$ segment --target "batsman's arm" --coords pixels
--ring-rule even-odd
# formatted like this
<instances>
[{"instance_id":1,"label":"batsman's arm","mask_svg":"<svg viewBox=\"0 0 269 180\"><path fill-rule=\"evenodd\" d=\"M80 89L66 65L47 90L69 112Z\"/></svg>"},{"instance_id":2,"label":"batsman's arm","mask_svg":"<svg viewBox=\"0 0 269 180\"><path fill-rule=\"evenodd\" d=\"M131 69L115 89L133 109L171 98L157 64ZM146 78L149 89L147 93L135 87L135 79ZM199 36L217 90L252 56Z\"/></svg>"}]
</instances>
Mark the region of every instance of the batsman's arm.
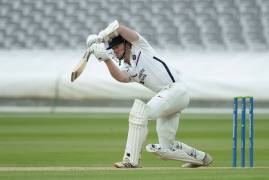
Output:
<instances>
[{"instance_id":1,"label":"batsman's arm","mask_svg":"<svg viewBox=\"0 0 269 180\"><path fill-rule=\"evenodd\" d=\"M123 25L119 24L119 22L117 21L113 21L115 22L110 23L105 29L99 32L98 37L100 39L101 39L106 42L110 40L110 39L119 35L120 35L129 42L132 42L130 43L137 41L139 38L138 33L135 31ZM87 42L89 41L88 39Z\"/></svg>"},{"instance_id":2,"label":"batsman's arm","mask_svg":"<svg viewBox=\"0 0 269 180\"><path fill-rule=\"evenodd\" d=\"M138 34L137 33L137 32L132 29L129 28L123 25L119 25L119 28L117 30L118 33L125 39L129 42L131 43L137 41L139 38Z\"/></svg>"},{"instance_id":3,"label":"batsman's arm","mask_svg":"<svg viewBox=\"0 0 269 180\"><path fill-rule=\"evenodd\" d=\"M112 77L116 80L120 82L126 83L130 82L128 81L130 80L128 75L120 70L113 62L113 61L109 59L109 60L104 61Z\"/></svg>"}]
</instances>

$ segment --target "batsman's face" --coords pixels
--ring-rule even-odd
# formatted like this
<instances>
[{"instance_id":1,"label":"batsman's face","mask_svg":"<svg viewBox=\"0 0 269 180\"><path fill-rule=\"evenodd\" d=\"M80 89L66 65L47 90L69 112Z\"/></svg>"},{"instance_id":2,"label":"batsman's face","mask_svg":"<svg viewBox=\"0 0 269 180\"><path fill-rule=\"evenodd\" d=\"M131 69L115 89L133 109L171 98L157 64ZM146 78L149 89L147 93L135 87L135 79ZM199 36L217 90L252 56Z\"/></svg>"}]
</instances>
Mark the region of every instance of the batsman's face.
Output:
<instances>
[{"instance_id":1,"label":"batsman's face","mask_svg":"<svg viewBox=\"0 0 269 180\"><path fill-rule=\"evenodd\" d=\"M116 45L112 48L117 58L120 58L118 59L122 58L123 54L124 56L124 49L125 47L123 43Z\"/></svg>"}]
</instances>

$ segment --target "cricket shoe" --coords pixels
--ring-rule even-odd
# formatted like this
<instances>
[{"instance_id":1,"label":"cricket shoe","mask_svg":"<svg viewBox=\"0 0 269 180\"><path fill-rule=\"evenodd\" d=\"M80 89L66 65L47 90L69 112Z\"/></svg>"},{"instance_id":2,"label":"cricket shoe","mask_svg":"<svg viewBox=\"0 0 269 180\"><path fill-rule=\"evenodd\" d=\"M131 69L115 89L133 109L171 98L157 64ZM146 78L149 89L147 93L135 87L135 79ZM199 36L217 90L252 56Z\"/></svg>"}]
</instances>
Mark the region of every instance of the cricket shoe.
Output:
<instances>
[{"instance_id":1,"label":"cricket shoe","mask_svg":"<svg viewBox=\"0 0 269 180\"><path fill-rule=\"evenodd\" d=\"M128 160L130 159L125 158L122 162L118 162L113 164L112 166L116 168L142 168L138 165L134 165Z\"/></svg>"},{"instance_id":2,"label":"cricket shoe","mask_svg":"<svg viewBox=\"0 0 269 180\"><path fill-rule=\"evenodd\" d=\"M181 167L186 168L193 168L204 167L208 166L213 162L213 158L207 153L206 152L204 159L202 160L203 162L202 166L201 164L189 163L189 162L182 165Z\"/></svg>"},{"instance_id":3,"label":"cricket shoe","mask_svg":"<svg viewBox=\"0 0 269 180\"><path fill-rule=\"evenodd\" d=\"M148 144L146 147L146 151L152 153L157 154L155 155L160 155L158 153L161 149L160 145L158 144Z\"/></svg>"},{"instance_id":4,"label":"cricket shoe","mask_svg":"<svg viewBox=\"0 0 269 180\"><path fill-rule=\"evenodd\" d=\"M159 159L168 160L175 160L182 161L186 162L191 163L202 165L203 165L203 161L201 160L199 160L189 155L182 150L180 149L164 149L159 146L159 144L148 144L146 147L147 152L153 153L154 154L161 158Z\"/></svg>"}]
</instances>

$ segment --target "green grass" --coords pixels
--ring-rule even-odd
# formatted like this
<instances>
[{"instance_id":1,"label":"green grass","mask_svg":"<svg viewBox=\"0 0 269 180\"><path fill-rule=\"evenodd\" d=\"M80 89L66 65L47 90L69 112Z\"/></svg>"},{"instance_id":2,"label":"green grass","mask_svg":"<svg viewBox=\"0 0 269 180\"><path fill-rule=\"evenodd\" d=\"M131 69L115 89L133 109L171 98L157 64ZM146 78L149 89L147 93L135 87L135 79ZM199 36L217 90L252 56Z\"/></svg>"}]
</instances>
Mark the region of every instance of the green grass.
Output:
<instances>
[{"instance_id":1,"label":"green grass","mask_svg":"<svg viewBox=\"0 0 269 180\"><path fill-rule=\"evenodd\" d=\"M127 135L128 125L128 114L43 114L39 113L35 114L16 114L2 113L0 116L0 167L23 167L64 166L75 167L79 166L86 167L110 167L112 163L121 160ZM269 118L265 116L257 116L255 119L255 144L254 167L263 167L265 168L243 169L219 168L205 169L186 169L178 168L151 170L153 169L125 170L96 170L74 171L0 171L0 179L112 179L209 179L265 179L269 177L269 158L268 154L269 150ZM214 163L212 167L231 167L232 127L231 117L223 115L186 115L181 118L177 139L204 151L209 152L214 158ZM143 167L179 167L181 163L174 161L163 161L148 153L143 148L142 163ZM155 122L151 121L149 124L149 134L146 143L156 143Z\"/></svg>"},{"instance_id":2,"label":"green grass","mask_svg":"<svg viewBox=\"0 0 269 180\"><path fill-rule=\"evenodd\" d=\"M143 171L137 170L115 171L93 171L55 172L9 172L1 173L0 175L1 179L9 180L18 179L37 179L41 180L45 179L56 180L62 179L66 180L83 179L96 179L100 180L121 179L136 180L145 179L162 180L167 179L176 180L180 179L205 180L215 179L218 180L225 180L227 179L232 180L236 179L237 180L261 180L268 179L268 174L265 169L259 169L231 170L233 169L227 170L203 170L199 169L193 170L183 170L173 170L157 171L151 170Z\"/></svg>"}]
</instances>

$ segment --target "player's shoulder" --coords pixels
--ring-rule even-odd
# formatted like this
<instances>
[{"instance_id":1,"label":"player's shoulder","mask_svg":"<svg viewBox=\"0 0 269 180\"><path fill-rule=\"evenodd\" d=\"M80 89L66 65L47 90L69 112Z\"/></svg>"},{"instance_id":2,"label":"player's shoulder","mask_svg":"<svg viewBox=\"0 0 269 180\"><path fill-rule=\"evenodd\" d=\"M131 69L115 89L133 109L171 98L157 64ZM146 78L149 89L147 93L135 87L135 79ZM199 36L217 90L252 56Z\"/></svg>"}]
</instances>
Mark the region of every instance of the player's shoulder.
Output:
<instances>
[{"instance_id":1,"label":"player's shoulder","mask_svg":"<svg viewBox=\"0 0 269 180\"><path fill-rule=\"evenodd\" d=\"M138 45L141 44L141 43L150 45L148 41L147 41L145 37L144 37L139 33L137 33L138 37L139 38L135 41L131 43L134 45Z\"/></svg>"},{"instance_id":2,"label":"player's shoulder","mask_svg":"<svg viewBox=\"0 0 269 180\"><path fill-rule=\"evenodd\" d=\"M147 38L145 38L140 34L138 32L138 40L134 42L132 42L132 45L133 47L143 51L147 51L153 53L155 53L155 50L154 49L146 39Z\"/></svg>"}]
</instances>

